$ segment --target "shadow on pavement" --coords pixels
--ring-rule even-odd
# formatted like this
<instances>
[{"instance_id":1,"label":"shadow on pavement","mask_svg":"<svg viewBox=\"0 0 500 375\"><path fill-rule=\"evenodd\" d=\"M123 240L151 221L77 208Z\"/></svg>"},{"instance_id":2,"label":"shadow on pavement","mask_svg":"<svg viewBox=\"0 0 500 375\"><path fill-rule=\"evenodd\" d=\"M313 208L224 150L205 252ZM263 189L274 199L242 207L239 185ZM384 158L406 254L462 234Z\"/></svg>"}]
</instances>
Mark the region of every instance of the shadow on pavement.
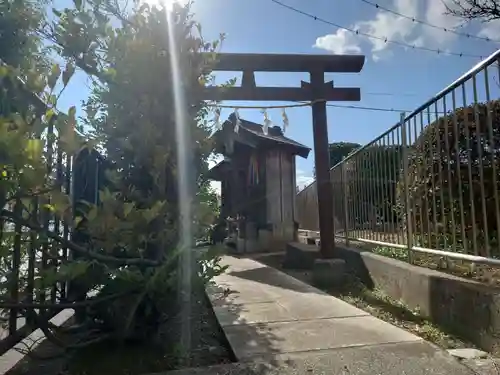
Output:
<instances>
[{"instance_id":1,"label":"shadow on pavement","mask_svg":"<svg viewBox=\"0 0 500 375\"><path fill-rule=\"evenodd\" d=\"M275 287L290 290L301 293L324 293L317 290L317 289L305 284L289 275L282 272L276 269L263 264L262 267L246 270L229 272L229 275L244 279L269 285Z\"/></svg>"},{"instance_id":2,"label":"shadow on pavement","mask_svg":"<svg viewBox=\"0 0 500 375\"><path fill-rule=\"evenodd\" d=\"M249 362L258 362L259 371L256 373L267 373L268 370L281 366L289 361L277 360L277 355L282 354L280 350L280 343L283 339L278 337L267 328L268 324L249 321L244 317L247 310L244 303L239 303L234 300L239 293L217 285L212 285L207 290L221 328L225 335L229 345L233 351L235 361L244 363ZM256 370L254 366L252 371Z\"/></svg>"}]
</instances>

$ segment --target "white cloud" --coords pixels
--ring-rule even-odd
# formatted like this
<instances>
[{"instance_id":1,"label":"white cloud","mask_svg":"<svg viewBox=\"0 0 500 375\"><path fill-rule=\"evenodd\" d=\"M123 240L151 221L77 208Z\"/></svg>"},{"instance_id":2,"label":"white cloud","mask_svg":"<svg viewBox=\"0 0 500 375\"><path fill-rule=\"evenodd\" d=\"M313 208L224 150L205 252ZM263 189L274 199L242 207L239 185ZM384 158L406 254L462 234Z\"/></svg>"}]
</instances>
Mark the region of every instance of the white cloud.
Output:
<instances>
[{"instance_id":1,"label":"white cloud","mask_svg":"<svg viewBox=\"0 0 500 375\"><path fill-rule=\"evenodd\" d=\"M380 5L408 17L404 17L382 10L376 11L371 19L358 21L349 27L363 33L375 36L380 39L357 36L345 30L339 30L335 33L317 38L315 46L334 53L361 52L361 46L369 48L375 61L392 55L391 47L395 45L386 41L390 40L416 46L424 46L435 49L447 47L456 38L455 34L439 29L426 26L414 21L410 17L449 29L456 28L460 22L457 18L446 14L446 7L442 0L427 0L423 1L407 0L388 0Z\"/></svg>"},{"instance_id":2,"label":"white cloud","mask_svg":"<svg viewBox=\"0 0 500 375\"><path fill-rule=\"evenodd\" d=\"M369 39L369 41L374 59L378 59L382 57L381 52L387 49L388 43L385 42L385 38L389 40L398 40L406 42L410 42L410 38L414 31L415 24L412 20L394 15L394 14L383 11L378 11L372 20L358 22L354 28L368 34L377 36L384 39ZM411 17L416 17L418 12L418 2L411 0L394 0L394 4L390 5L391 9Z\"/></svg>"},{"instance_id":3,"label":"white cloud","mask_svg":"<svg viewBox=\"0 0 500 375\"><path fill-rule=\"evenodd\" d=\"M334 34L331 34L320 37L317 38L314 47L326 50L331 52L335 54L357 54L361 53L361 48L359 45L359 40L351 33L346 30L340 29Z\"/></svg>"},{"instance_id":4,"label":"white cloud","mask_svg":"<svg viewBox=\"0 0 500 375\"><path fill-rule=\"evenodd\" d=\"M499 20L496 20L483 24L483 26L478 34L479 36L489 38L496 40L500 40L500 22Z\"/></svg>"},{"instance_id":5,"label":"white cloud","mask_svg":"<svg viewBox=\"0 0 500 375\"><path fill-rule=\"evenodd\" d=\"M450 30L457 28L461 22L460 18L446 14L447 12L446 3L441 0L428 0L425 18L427 22L434 25L438 25L443 28ZM457 38L457 35L443 30L429 27L423 27L422 30L429 40L433 40L437 44L443 46L448 45Z\"/></svg>"},{"instance_id":6,"label":"white cloud","mask_svg":"<svg viewBox=\"0 0 500 375\"><path fill-rule=\"evenodd\" d=\"M305 187L310 184L314 181L314 178L312 172L307 172L301 169L296 168L296 183L299 188L299 190L301 190Z\"/></svg>"}]
</instances>

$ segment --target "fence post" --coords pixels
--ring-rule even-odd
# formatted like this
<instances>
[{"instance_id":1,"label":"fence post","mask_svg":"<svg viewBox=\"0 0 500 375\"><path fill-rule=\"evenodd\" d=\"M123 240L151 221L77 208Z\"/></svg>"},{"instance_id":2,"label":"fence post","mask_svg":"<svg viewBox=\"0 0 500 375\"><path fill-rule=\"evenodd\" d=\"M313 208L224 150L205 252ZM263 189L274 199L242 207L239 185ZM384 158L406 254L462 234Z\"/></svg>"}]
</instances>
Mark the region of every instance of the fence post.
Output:
<instances>
[{"instance_id":1,"label":"fence post","mask_svg":"<svg viewBox=\"0 0 500 375\"><path fill-rule=\"evenodd\" d=\"M402 141L402 149L403 171L403 177L404 183L403 190L405 201L405 225L407 241L408 260L411 264L413 260L412 254L413 242L413 229L412 225L411 216L409 186L408 166L409 148L406 125L405 118L405 114L403 111L400 118Z\"/></svg>"},{"instance_id":2,"label":"fence post","mask_svg":"<svg viewBox=\"0 0 500 375\"><path fill-rule=\"evenodd\" d=\"M348 203L348 190L346 165L345 160L343 156L341 164L341 188L343 199L344 222L344 230L345 240L346 246L349 246L349 226Z\"/></svg>"},{"instance_id":3,"label":"fence post","mask_svg":"<svg viewBox=\"0 0 500 375\"><path fill-rule=\"evenodd\" d=\"M72 175L73 180L72 199L73 213L74 217L82 215L83 217L89 208L82 202L86 202L97 205L99 202L98 195L100 186L99 175L100 164L99 153L93 149L84 148L77 153L74 157ZM88 290L82 278L76 278L67 283L67 296L70 301L75 302L80 302L86 299ZM79 226L72 232L72 240L79 245L84 247L89 245L89 236L86 230L82 230ZM80 307L75 309L75 320L80 323L84 321L86 312L85 308ZM83 257L81 255L70 252L70 259L75 260ZM82 222L84 224L85 218Z\"/></svg>"}]
</instances>

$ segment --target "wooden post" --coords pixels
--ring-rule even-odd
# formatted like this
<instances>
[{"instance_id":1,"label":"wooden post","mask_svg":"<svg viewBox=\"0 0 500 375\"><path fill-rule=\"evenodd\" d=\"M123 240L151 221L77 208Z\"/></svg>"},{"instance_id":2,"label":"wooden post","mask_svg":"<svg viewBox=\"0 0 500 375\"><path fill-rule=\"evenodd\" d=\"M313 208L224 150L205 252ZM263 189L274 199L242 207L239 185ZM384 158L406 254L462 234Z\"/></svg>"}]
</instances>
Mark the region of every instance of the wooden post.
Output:
<instances>
[{"instance_id":1,"label":"wooden post","mask_svg":"<svg viewBox=\"0 0 500 375\"><path fill-rule=\"evenodd\" d=\"M320 232L321 247L320 251L323 258L328 257L334 247L333 203L333 195L329 172L330 168L329 148L326 105L326 101L319 101L312 104L313 130L315 165L317 184L317 190L318 208ZM310 73L311 81L311 87L313 94L316 98L321 99L327 85L324 81L324 71L314 71Z\"/></svg>"}]
</instances>

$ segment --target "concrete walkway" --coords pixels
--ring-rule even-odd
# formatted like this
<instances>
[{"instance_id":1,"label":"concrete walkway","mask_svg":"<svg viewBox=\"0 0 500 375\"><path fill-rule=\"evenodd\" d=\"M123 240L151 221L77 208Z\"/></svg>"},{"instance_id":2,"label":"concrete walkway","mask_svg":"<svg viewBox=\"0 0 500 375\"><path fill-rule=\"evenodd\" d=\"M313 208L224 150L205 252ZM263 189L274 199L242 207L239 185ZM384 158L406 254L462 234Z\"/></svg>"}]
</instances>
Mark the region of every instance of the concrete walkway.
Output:
<instances>
[{"instance_id":1,"label":"concrete walkway","mask_svg":"<svg viewBox=\"0 0 500 375\"><path fill-rule=\"evenodd\" d=\"M368 374L440 374L469 375L474 373L446 353L416 336L374 317L369 314L277 270L264 265L255 260L225 256L222 261L229 266L228 272L216 278L217 286L209 288L208 292L217 317L240 364L221 366L210 369L200 369L204 375L221 374Z\"/></svg>"}]
</instances>

